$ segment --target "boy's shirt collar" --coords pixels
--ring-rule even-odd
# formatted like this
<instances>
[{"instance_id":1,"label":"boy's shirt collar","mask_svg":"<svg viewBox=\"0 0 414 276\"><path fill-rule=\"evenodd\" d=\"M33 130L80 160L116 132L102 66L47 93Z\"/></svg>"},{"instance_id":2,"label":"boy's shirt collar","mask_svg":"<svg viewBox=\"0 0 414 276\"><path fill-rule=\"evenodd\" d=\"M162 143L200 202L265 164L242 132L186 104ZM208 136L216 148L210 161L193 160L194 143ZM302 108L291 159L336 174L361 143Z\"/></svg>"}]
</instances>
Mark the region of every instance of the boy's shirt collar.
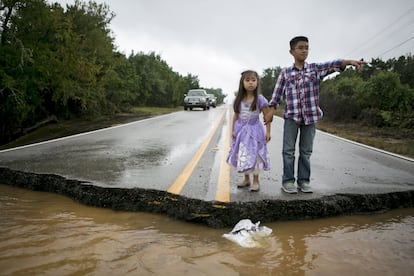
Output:
<instances>
[{"instance_id":1,"label":"boy's shirt collar","mask_svg":"<svg viewBox=\"0 0 414 276\"><path fill-rule=\"evenodd\" d=\"M309 63L305 62L302 69L297 68L295 63L293 63L292 68L294 70L300 71L305 70L308 68L308 64Z\"/></svg>"}]
</instances>

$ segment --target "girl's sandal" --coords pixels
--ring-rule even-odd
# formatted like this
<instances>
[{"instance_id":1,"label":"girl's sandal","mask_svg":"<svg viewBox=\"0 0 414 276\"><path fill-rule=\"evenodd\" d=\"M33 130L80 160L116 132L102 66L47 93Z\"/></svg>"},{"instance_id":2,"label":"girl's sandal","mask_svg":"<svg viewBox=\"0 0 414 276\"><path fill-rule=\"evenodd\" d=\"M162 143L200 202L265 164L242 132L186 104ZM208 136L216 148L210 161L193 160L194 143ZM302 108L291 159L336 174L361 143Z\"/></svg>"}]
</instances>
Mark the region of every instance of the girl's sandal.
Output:
<instances>
[{"instance_id":1,"label":"girl's sandal","mask_svg":"<svg viewBox=\"0 0 414 276\"><path fill-rule=\"evenodd\" d=\"M238 188L242 188L250 186L250 181L248 180L244 180L244 181L238 184L237 185Z\"/></svg>"},{"instance_id":2,"label":"girl's sandal","mask_svg":"<svg viewBox=\"0 0 414 276\"><path fill-rule=\"evenodd\" d=\"M249 191L250 189L250 192L258 192L260 189L259 183L252 183L254 184L250 187Z\"/></svg>"}]
</instances>

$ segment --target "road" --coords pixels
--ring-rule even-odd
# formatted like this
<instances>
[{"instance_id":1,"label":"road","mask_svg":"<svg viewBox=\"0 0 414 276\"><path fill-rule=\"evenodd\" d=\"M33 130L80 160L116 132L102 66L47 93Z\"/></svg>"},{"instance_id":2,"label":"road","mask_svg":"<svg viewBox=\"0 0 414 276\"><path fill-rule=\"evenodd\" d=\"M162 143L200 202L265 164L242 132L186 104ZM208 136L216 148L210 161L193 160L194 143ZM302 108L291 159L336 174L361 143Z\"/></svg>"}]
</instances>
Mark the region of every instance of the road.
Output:
<instances>
[{"instance_id":1,"label":"road","mask_svg":"<svg viewBox=\"0 0 414 276\"><path fill-rule=\"evenodd\" d=\"M236 203L287 201L310 201L337 195L360 195L408 193L411 202L414 191L414 160L391 154L358 144L318 131L315 139L314 152L311 159L314 194L285 195L280 189L282 169L281 148L282 144L283 120L276 117L272 124L272 139L267 146L270 152L271 170L262 174L260 192L252 193L245 189L237 189L236 184L243 178L225 163L230 141L230 129L232 112L230 106L221 106L207 111L200 110L181 111L96 131L81 134L46 142L0 151L0 167L22 172L41 174L54 174L107 189L111 188L153 190L165 192L170 195L207 202Z\"/></svg>"}]
</instances>

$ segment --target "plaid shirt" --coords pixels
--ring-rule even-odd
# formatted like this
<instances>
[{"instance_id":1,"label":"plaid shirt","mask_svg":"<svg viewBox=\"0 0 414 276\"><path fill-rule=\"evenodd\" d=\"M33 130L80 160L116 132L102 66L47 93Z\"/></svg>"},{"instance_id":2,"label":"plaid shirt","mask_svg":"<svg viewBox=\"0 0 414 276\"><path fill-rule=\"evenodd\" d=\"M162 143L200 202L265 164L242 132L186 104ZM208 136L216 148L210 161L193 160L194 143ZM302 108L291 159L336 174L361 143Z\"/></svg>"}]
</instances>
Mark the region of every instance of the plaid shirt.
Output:
<instances>
[{"instance_id":1,"label":"plaid shirt","mask_svg":"<svg viewBox=\"0 0 414 276\"><path fill-rule=\"evenodd\" d=\"M342 60L335 60L330 62L315 64L317 63L305 63L302 71L293 66L282 69L275 86L269 106L273 106L278 107L280 103L283 94L285 94L286 106L284 113L284 119L293 119L299 124L303 124L307 125L315 123L323 117L323 113L319 106L319 93L320 81L326 76L331 73L341 71L340 65L341 67Z\"/></svg>"}]
</instances>

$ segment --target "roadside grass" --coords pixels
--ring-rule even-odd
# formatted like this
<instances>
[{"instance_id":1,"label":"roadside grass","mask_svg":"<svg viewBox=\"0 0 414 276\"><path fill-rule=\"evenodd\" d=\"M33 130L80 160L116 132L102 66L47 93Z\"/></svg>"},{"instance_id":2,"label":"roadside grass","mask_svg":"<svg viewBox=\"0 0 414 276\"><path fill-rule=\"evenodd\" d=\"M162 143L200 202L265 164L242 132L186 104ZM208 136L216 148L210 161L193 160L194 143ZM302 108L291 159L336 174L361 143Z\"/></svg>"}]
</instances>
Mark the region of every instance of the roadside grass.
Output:
<instances>
[{"instance_id":1,"label":"roadside grass","mask_svg":"<svg viewBox=\"0 0 414 276\"><path fill-rule=\"evenodd\" d=\"M380 128L376 127L372 127L355 123L339 123L331 122L325 119L318 122L317 128L328 133L332 134L360 143L364 144L390 152L409 157L414 159L414 129L404 129L389 127L384 127Z\"/></svg>"},{"instance_id":2,"label":"roadside grass","mask_svg":"<svg viewBox=\"0 0 414 276\"><path fill-rule=\"evenodd\" d=\"M140 114L154 116L161 115L177 111L179 111L183 110L183 106L179 106L177 107L170 108L166 107L134 107L130 109L130 112L133 114Z\"/></svg>"}]
</instances>

